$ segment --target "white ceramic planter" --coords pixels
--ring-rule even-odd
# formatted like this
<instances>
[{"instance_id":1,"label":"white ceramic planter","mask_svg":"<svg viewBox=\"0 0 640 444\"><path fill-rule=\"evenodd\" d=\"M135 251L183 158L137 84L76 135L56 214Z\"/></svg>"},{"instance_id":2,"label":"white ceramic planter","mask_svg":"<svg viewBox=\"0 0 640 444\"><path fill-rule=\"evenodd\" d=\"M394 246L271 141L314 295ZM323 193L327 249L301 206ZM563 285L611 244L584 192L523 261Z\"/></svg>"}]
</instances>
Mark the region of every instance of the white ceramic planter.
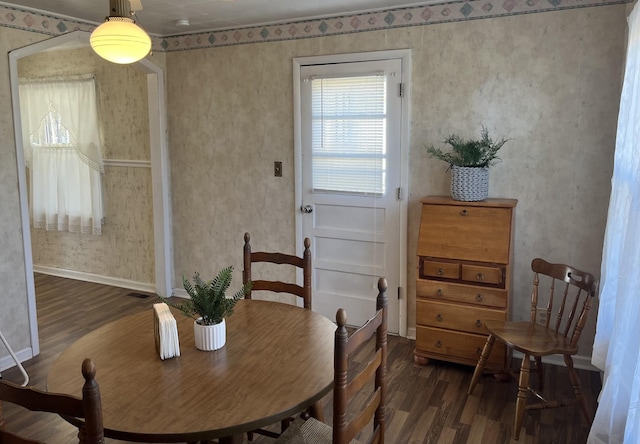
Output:
<instances>
[{"instance_id":1,"label":"white ceramic planter","mask_svg":"<svg viewBox=\"0 0 640 444\"><path fill-rule=\"evenodd\" d=\"M222 348L226 342L226 323L224 319L219 324L211 325L201 325L194 321L194 331L195 345L197 349L205 351L213 351Z\"/></svg>"}]
</instances>

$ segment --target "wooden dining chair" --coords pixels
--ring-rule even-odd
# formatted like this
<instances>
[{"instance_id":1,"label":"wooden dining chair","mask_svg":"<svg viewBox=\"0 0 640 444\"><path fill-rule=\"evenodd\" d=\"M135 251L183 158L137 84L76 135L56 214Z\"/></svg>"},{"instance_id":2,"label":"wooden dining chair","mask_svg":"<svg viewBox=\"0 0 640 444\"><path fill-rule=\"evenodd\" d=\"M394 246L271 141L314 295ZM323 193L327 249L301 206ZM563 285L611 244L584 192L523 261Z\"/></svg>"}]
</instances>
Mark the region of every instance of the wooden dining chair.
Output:
<instances>
[{"instance_id":1,"label":"wooden dining chair","mask_svg":"<svg viewBox=\"0 0 640 444\"><path fill-rule=\"evenodd\" d=\"M346 444L355 442L354 438L362 436L363 431L368 444L376 443L384 444L385 434L385 410L387 359L387 299L386 295L387 285L386 279L380 278L378 282L378 295L376 301L376 314L349 336L346 326L347 315L344 309L339 309L336 315L337 328L335 334L333 407L333 427L312 418L304 420L296 419L288 429L275 441L279 444L299 444L303 443L316 444ZM353 356L361 354L363 346L371 346L370 339L375 335L375 351L368 362L362 368L356 367L354 372L349 372L350 363L354 363ZM366 433L365 429L371 422L373 426L371 434ZM372 393L363 393L372 388Z\"/></svg>"},{"instance_id":2,"label":"wooden dining chair","mask_svg":"<svg viewBox=\"0 0 640 444\"><path fill-rule=\"evenodd\" d=\"M534 274L531 301L531 313L529 322L486 321L485 325L489 335L478 362L468 389L468 395L472 393L479 380L496 339L517 351L521 352L523 356L518 379L519 383L514 424L513 439L518 440L525 410L554 408L578 403L587 422L592 421L581 386L580 380L574 368L572 356L578 352L578 342L587 319L598 284L593 275L564 264L552 264L540 258L532 260L531 268ZM543 395L542 357L557 354L563 355L575 395L575 399L562 401L547 400ZM531 369L531 358L535 359L535 366L538 376L538 389L531 387L529 381ZM527 405L527 399L530 392L534 395L538 402ZM548 290L548 297L541 296L542 282ZM538 320L540 311L545 321L543 326ZM556 282L560 288L556 291Z\"/></svg>"},{"instance_id":3,"label":"wooden dining chair","mask_svg":"<svg viewBox=\"0 0 640 444\"><path fill-rule=\"evenodd\" d=\"M247 231L244 235L243 262L243 286L251 280L251 288L245 294L245 299L252 299L252 291L267 291L292 294L301 299L305 309L312 310L312 300L311 261L310 238L304 238L304 251L302 257L289 254L274 252L253 252L250 243L250 235ZM302 285L274 280L261 279L253 280L252 267L253 263L266 263L278 265L292 266L302 270L303 274L303 281ZM279 433L264 429L258 429L248 434L248 440L252 440L255 433L275 438L279 436ZM320 402L309 410L309 414L322 420L322 410ZM292 419L281 421L281 432L287 428Z\"/></svg>"},{"instance_id":4,"label":"wooden dining chair","mask_svg":"<svg viewBox=\"0 0 640 444\"><path fill-rule=\"evenodd\" d=\"M295 255L273 252L253 252L250 243L250 234L245 232L244 239L244 244L243 257L244 261L243 280L243 285L252 280L252 287L245 296L246 299L251 299L252 295L252 291L258 291L262 290L281 293L288 293L296 296L302 299L304 308L311 309L312 305L311 276L311 257L310 242L309 238L304 238L304 249L303 256L299 257ZM252 264L258 262L293 266L303 270L303 284L301 285L279 281L260 279L254 280L252 274Z\"/></svg>"},{"instance_id":5,"label":"wooden dining chair","mask_svg":"<svg viewBox=\"0 0 640 444\"><path fill-rule=\"evenodd\" d=\"M64 417L84 419L79 428L78 438L81 444L104 444L104 436L101 401L99 387L95 379L96 370L93 361L86 358L82 364L82 371L85 381L82 390L82 398L75 397L70 395L51 393L39 390L33 387L25 387L6 381L0 380L0 443L7 444L41 443L41 441L27 439L5 430L1 401L7 402L21 406L32 411L46 412L58 414Z\"/></svg>"}]
</instances>

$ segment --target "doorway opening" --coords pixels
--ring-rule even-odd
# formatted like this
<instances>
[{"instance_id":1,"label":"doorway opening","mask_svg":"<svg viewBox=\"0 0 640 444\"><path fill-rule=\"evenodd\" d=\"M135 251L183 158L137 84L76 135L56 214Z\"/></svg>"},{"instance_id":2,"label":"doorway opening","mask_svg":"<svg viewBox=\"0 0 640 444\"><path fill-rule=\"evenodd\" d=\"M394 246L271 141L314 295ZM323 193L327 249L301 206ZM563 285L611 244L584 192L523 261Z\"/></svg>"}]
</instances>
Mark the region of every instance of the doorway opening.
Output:
<instances>
[{"instance_id":1,"label":"doorway opening","mask_svg":"<svg viewBox=\"0 0 640 444\"><path fill-rule=\"evenodd\" d=\"M148 59L143 59L135 64L144 74L146 78L150 155L150 161L146 167L151 169L151 174L154 263L154 281L149 288L139 288L132 282L131 289L142 291L152 290L163 296L171 296L173 291L172 284L172 248L170 228L170 201L168 167L168 144L166 136L166 117L164 74L163 69ZM67 48L88 46L90 33L82 31L76 31L9 52L9 63L13 104L14 125L23 244L24 248L30 335L30 348L21 350L17 356L23 361L39 354L40 350L37 319L32 242L29 219L29 204L27 194L28 187L25 166L19 96L18 63L20 59L59 47ZM106 278L101 283L123 286L121 280L115 279L111 282ZM128 162L135 167L141 167L140 163Z\"/></svg>"}]
</instances>

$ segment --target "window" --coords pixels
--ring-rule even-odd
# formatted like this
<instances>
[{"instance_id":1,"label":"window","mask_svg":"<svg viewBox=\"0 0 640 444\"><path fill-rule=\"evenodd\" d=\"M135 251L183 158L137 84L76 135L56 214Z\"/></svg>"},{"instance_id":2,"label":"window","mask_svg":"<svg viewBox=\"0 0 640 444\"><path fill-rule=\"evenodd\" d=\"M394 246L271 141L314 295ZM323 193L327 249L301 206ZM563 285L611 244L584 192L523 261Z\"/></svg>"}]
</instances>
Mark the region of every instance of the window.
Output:
<instances>
[{"instance_id":1,"label":"window","mask_svg":"<svg viewBox=\"0 0 640 444\"><path fill-rule=\"evenodd\" d=\"M311 78L312 110L312 152L313 186L314 193L325 191L362 194L380 196L385 194L386 146L386 108L386 75L372 75L332 78Z\"/></svg>"},{"instance_id":2,"label":"window","mask_svg":"<svg viewBox=\"0 0 640 444\"><path fill-rule=\"evenodd\" d=\"M39 229L76 232L100 235L103 212L101 177L103 168L97 111L94 76L30 80L20 79L20 101L25 159L29 174L29 200L30 218L33 228Z\"/></svg>"}]
</instances>

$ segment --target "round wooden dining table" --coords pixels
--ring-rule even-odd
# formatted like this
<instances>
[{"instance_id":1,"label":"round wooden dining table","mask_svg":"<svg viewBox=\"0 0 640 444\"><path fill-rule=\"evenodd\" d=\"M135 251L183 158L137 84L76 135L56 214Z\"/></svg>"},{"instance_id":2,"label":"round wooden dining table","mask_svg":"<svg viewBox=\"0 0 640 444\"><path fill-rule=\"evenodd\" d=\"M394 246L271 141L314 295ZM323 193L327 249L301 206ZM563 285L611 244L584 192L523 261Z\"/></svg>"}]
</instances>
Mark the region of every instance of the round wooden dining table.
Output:
<instances>
[{"instance_id":1,"label":"round wooden dining table","mask_svg":"<svg viewBox=\"0 0 640 444\"><path fill-rule=\"evenodd\" d=\"M227 342L223 348L209 352L199 351L194 347L193 319L172 308L177 322L181 356L161 361L155 346L153 310L133 314L102 326L73 343L54 362L47 379L47 391L81 396L83 381L80 369L84 358L93 359L97 370L96 379L100 387L105 437L140 442L186 442L218 439L220 443L241 443L244 433L272 424L296 414L313 405L331 391L333 382L334 323L320 314L288 304L257 300L239 300L233 314L227 318Z\"/></svg>"}]
</instances>

